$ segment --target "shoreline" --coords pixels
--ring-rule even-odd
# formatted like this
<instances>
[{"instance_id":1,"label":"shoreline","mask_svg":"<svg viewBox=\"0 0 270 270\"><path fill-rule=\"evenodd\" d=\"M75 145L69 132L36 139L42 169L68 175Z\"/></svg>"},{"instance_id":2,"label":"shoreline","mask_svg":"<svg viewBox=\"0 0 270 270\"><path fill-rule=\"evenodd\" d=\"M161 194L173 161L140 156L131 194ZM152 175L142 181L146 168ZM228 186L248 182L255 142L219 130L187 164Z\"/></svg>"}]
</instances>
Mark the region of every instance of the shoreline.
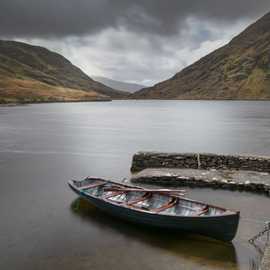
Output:
<instances>
[{"instance_id":1,"label":"shoreline","mask_svg":"<svg viewBox=\"0 0 270 270\"><path fill-rule=\"evenodd\" d=\"M96 102L110 102L114 100L110 99L107 99L109 100L78 100L62 101L56 100L58 101L48 101L24 102L18 102L4 103L0 103L0 107L11 107L27 105L36 104L40 104L57 103L79 103Z\"/></svg>"},{"instance_id":2,"label":"shoreline","mask_svg":"<svg viewBox=\"0 0 270 270\"><path fill-rule=\"evenodd\" d=\"M45 101L25 102L14 102L0 103L0 107L12 107L25 105L38 104L59 103L77 103L98 102L103 102L122 101L136 101L140 102L147 101L183 101L188 102L188 101L209 102L270 102L270 99L259 99L255 100L247 99L246 100L240 99L228 100L230 99L144 99L124 98L117 98L119 99L114 99L94 100L78 100L62 101L58 100L54 101Z\"/></svg>"}]
</instances>

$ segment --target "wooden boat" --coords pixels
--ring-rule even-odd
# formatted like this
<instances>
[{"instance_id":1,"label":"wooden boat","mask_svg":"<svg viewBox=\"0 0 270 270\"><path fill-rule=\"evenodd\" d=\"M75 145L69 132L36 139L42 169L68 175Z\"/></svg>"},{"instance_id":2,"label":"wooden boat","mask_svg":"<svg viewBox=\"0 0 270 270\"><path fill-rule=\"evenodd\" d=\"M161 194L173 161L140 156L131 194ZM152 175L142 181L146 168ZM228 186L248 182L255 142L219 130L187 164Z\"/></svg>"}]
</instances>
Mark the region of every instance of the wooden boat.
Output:
<instances>
[{"instance_id":1,"label":"wooden boat","mask_svg":"<svg viewBox=\"0 0 270 270\"><path fill-rule=\"evenodd\" d=\"M240 213L235 211L231 211L223 208L192 200L183 197L183 190L177 190L179 191L163 189L156 190L139 188L97 178L87 178L80 181L73 180L68 183L72 190L89 201L98 208L107 212L112 215L119 217L126 220L142 224L169 229L179 230L202 235L224 241L230 241L235 237L238 226Z\"/></svg>"}]
</instances>

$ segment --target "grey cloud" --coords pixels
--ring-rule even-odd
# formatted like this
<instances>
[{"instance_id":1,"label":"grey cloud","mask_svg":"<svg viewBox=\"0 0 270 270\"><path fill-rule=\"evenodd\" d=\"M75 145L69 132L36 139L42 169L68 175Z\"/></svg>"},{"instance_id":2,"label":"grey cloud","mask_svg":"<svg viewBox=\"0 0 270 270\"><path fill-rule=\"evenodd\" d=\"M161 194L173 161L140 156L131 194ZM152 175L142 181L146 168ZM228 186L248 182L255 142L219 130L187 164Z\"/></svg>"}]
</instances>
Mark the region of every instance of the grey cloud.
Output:
<instances>
[{"instance_id":1,"label":"grey cloud","mask_svg":"<svg viewBox=\"0 0 270 270\"><path fill-rule=\"evenodd\" d=\"M151 33L168 36L169 35L177 34L183 23L189 17L194 17L211 20L221 23L229 22L243 18L254 18L262 15L270 10L270 5L269 0L262 0L258 1L250 0L228 0L224 1L210 0L168 0L72 0L1 0L0 5L0 36L30 37L67 36L77 36L91 34L110 27L116 28L120 27L124 27L132 31Z\"/></svg>"},{"instance_id":2,"label":"grey cloud","mask_svg":"<svg viewBox=\"0 0 270 270\"><path fill-rule=\"evenodd\" d=\"M31 38L19 40L34 44L44 46L60 53L65 56L75 64L84 70L87 74L92 75L103 76L122 81L136 82L142 84L151 85L159 81L169 78L186 66L197 60L201 57L229 41L233 36L241 31L249 22L244 21L240 23L234 24L229 27L217 27L207 21L192 19L185 22L186 26L184 30L175 35L169 37L152 34L145 34L129 31L125 28L121 29L110 28L95 34L82 37L68 37L60 39L33 39Z\"/></svg>"},{"instance_id":3,"label":"grey cloud","mask_svg":"<svg viewBox=\"0 0 270 270\"><path fill-rule=\"evenodd\" d=\"M228 42L232 37L240 32L251 22L270 10L270 2L265 0L256 1L251 0L105 0L0 0L0 37L19 40L46 47L62 54L90 75L103 76L118 80L135 82L150 85L173 76L177 72L206 54Z\"/></svg>"}]
</instances>

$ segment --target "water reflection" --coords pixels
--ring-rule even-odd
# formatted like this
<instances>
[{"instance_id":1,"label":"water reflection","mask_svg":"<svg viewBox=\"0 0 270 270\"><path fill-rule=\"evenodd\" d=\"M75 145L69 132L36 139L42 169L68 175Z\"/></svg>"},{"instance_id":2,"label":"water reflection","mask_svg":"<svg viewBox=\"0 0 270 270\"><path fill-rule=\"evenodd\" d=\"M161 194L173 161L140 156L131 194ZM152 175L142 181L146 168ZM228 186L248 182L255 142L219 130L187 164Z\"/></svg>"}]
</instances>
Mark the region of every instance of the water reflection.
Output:
<instances>
[{"instance_id":1,"label":"water reflection","mask_svg":"<svg viewBox=\"0 0 270 270\"><path fill-rule=\"evenodd\" d=\"M199 261L203 264L201 269L216 269L217 265L221 269L229 269L224 267L230 265L232 269L240 269L238 266L236 253L233 243L225 243L217 241L204 237L192 235L187 235L180 232L171 232L158 229L135 225L104 214L93 206L83 198L78 198L72 202L71 207L72 212L84 221L89 222L89 226L96 226L105 230L109 230L122 235L126 238L135 239L146 245L157 247L182 258Z\"/></svg>"}]
</instances>

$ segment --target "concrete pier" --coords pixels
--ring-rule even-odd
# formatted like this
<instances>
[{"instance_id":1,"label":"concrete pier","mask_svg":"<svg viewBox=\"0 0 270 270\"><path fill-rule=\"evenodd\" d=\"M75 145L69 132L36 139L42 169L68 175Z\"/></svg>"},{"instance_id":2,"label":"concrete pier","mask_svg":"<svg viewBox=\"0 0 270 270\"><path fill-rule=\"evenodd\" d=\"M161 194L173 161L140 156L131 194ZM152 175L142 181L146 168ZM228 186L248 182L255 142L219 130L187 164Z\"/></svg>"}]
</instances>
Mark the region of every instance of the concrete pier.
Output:
<instances>
[{"instance_id":1,"label":"concrete pier","mask_svg":"<svg viewBox=\"0 0 270 270\"><path fill-rule=\"evenodd\" d=\"M184 186L206 188L223 189L245 191L264 194L270 197L270 174L268 173L249 171L221 170L212 170L184 169L162 168L160 169L156 168L145 169L138 173L134 174L131 178L131 182L136 183L155 184L159 185L179 187Z\"/></svg>"},{"instance_id":2,"label":"concrete pier","mask_svg":"<svg viewBox=\"0 0 270 270\"><path fill-rule=\"evenodd\" d=\"M154 184L158 184L172 186L180 186L205 187L247 191L264 194L270 196L270 158L264 157L238 156L230 156L211 154L199 154L194 153L186 154L179 154L141 152L134 155L131 170L136 173L131 177L131 182Z\"/></svg>"}]
</instances>

